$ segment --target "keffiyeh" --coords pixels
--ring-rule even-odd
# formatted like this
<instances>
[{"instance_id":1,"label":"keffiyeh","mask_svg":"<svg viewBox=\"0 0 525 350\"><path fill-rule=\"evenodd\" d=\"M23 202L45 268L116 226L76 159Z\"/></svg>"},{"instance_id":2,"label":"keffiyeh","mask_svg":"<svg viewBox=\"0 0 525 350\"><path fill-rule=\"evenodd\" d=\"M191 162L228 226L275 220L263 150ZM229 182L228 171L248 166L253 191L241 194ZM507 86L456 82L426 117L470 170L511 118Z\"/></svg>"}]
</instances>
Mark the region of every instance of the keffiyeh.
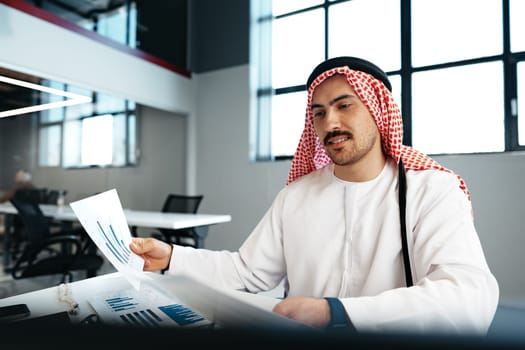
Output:
<instances>
[{"instance_id":1,"label":"keffiyeh","mask_svg":"<svg viewBox=\"0 0 525 350\"><path fill-rule=\"evenodd\" d=\"M313 93L316 87L328 78L336 74L345 75L348 82L371 113L380 132L383 150L386 155L392 157L397 164L401 158L405 169L420 170L434 169L452 173L452 171L442 166L434 160L421 152L402 144L403 126L400 110L391 93L390 83L385 73L376 66L369 62L358 58L350 57L337 57L324 62L317 66L308 80L308 92L305 123L303 132L293 159L287 182L289 184L299 178L313 171L332 163L314 129L313 116L311 105ZM459 185L470 201L470 194L464 181L460 176L456 175L459 181Z\"/></svg>"}]
</instances>

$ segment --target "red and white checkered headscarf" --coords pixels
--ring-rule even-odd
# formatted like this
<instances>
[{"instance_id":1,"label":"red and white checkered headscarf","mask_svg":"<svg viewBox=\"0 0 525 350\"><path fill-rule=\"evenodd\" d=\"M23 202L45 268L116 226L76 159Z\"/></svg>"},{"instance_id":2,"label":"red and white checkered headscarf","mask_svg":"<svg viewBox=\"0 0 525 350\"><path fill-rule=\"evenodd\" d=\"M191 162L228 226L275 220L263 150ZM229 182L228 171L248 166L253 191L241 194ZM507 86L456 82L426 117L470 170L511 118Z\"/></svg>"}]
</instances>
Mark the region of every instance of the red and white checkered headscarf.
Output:
<instances>
[{"instance_id":1,"label":"red and white checkered headscarf","mask_svg":"<svg viewBox=\"0 0 525 350\"><path fill-rule=\"evenodd\" d=\"M386 155L392 157L397 164L401 158L405 169L420 170L434 169L453 173L452 171L442 166L426 155L408 146L402 144L403 130L402 118L399 107L394 100L392 95L383 82L372 75L359 70L354 70L345 65L324 71L309 85L305 125L296 151L293 159L287 182L289 184L304 175L332 163L314 129L313 114L311 107L312 98L315 88L328 78L336 74L345 75L348 82L360 99L370 111L380 132L383 149ZM470 194L463 179L457 174L460 186L470 201Z\"/></svg>"}]
</instances>

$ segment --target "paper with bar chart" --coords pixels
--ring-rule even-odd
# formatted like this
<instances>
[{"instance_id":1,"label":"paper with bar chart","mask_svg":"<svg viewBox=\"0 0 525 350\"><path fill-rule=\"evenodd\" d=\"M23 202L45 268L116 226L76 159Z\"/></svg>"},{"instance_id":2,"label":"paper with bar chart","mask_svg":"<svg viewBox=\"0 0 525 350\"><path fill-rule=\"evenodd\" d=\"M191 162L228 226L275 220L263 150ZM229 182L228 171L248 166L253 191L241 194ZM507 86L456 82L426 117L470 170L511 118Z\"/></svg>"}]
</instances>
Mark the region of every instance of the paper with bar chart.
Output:
<instances>
[{"instance_id":1,"label":"paper with bar chart","mask_svg":"<svg viewBox=\"0 0 525 350\"><path fill-rule=\"evenodd\" d=\"M179 300L172 297L168 297L155 288L143 285L140 291L130 289L95 295L89 302L103 323L129 327L148 327L152 328L161 327L168 327L172 326L189 328L207 326L213 324L211 322L185 305Z\"/></svg>"},{"instance_id":2,"label":"paper with bar chart","mask_svg":"<svg viewBox=\"0 0 525 350\"><path fill-rule=\"evenodd\" d=\"M83 227L97 246L115 268L122 273L137 290L139 288L141 279L143 278L142 273L144 262L142 258L131 251L129 248L131 241L131 234L127 222L117 191L112 189L78 201L70 203L70 205Z\"/></svg>"}]
</instances>

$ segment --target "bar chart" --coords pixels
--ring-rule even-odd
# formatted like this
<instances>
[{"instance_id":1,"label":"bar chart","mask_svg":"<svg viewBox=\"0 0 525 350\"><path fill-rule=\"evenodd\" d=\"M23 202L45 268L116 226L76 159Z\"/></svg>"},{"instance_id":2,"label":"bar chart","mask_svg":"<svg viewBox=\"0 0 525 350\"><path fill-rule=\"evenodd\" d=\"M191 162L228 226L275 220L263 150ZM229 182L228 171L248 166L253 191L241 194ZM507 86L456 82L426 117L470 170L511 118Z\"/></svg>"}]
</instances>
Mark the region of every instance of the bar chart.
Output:
<instances>
[{"instance_id":1,"label":"bar chart","mask_svg":"<svg viewBox=\"0 0 525 350\"><path fill-rule=\"evenodd\" d=\"M129 261L130 257L132 253L131 251L122 239L123 235L119 233L118 236L115 232L114 225L108 223L108 227L104 230L101 223L97 219L97 225L101 234L102 234L105 239L105 245L116 259L122 264L127 265Z\"/></svg>"},{"instance_id":2,"label":"bar chart","mask_svg":"<svg viewBox=\"0 0 525 350\"><path fill-rule=\"evenodd\" d=\"M98 295L89 301L99 317L104 323L134 327L198 327L212 324L211 322L179 301L171 299L151 288L144 288L140 291L133 289L102 295Z\"/></svg>"}]
</instances>

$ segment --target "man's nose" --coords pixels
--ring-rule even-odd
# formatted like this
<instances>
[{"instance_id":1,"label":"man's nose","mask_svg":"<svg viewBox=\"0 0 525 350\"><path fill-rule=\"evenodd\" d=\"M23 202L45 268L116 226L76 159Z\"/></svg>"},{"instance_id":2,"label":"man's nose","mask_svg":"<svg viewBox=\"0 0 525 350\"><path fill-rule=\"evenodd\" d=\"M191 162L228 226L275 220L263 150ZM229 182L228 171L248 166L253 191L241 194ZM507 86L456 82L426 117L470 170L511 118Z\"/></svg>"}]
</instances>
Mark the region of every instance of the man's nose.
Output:
<instances>
[{"instance_id":1,"label":"man's nose","mask_svg":"<svg viewBox=\"0 0 525 350\"><path fill-rule=\"evenodd\" d=\"M329 130L339 129L341 126L341 118L340 113L339 113L335 110L328 110L326 113L325 119L326 123L326 128Z\"/></svg>"}]
</instances>

